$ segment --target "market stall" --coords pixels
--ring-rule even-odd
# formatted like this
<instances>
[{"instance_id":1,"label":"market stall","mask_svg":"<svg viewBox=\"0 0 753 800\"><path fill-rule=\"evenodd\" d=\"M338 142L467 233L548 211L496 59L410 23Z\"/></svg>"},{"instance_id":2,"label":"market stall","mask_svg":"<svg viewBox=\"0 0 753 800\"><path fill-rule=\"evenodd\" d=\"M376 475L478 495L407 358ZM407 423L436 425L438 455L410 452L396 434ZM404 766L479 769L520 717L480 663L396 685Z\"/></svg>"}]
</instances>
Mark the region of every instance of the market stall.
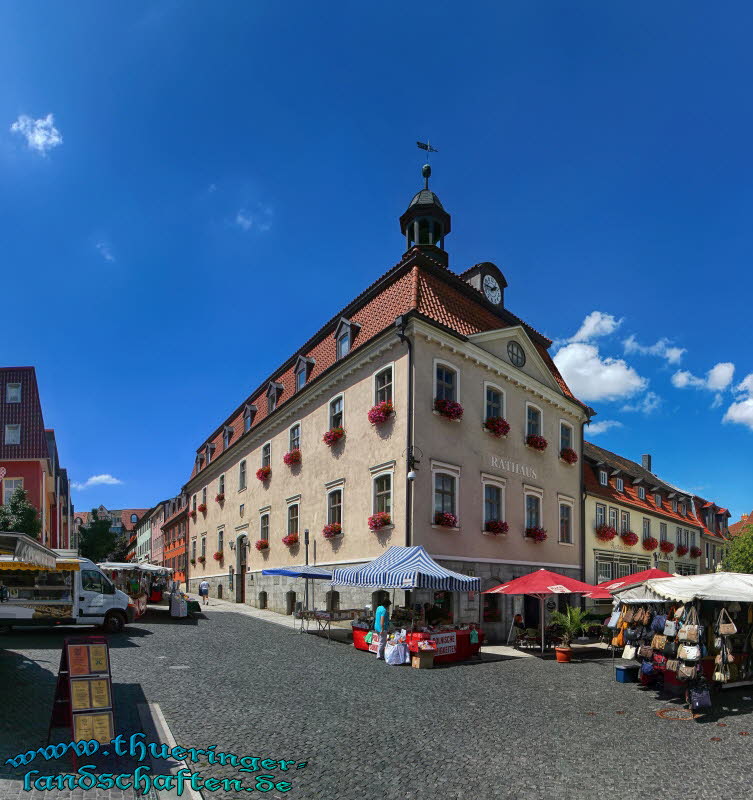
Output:
<instances>
[{"instance_id":1,"label":"market stall","mask_svg":"<svg viewBox=\"0 0 753 800\"><path fill-rule=\"evenodd\" d=\"M448 570L435 562L421 546L408 547L392 546L382 555L367 565L333 570L332 585L381 589L387 594L390 589L410 590L429 589L437 593L456 592L479 592L480 579ZM434 651L436 664L465 660L478 653L483 639L483 634L474 623L454 624L439 611L432 619L429 613L433 607L426 608L426 604L415 603L409 606L392 608L390 623L395 632L391 636L393 646L405 647L407 652L418 653L425 648ZM377 653L380 635L373 631L373 616L368 607L352 624L353 644L358 649Z\"/></svg>"},{"instance_id":2,"label":"market stall","mask_svg":"<svg viewBox=\"0 0 753 800\"><path fill-rule=\"evenodd\" d=\"M134 619L138 619L146 613L148 603L153 595L153 588L159 587L159 603L162 599L162 592L167 586L167 578L173 569L145 563L115 562L103 562L98 565L113 582L117 588L129 595L134 611Z\"/></svg>"}]
</instances>

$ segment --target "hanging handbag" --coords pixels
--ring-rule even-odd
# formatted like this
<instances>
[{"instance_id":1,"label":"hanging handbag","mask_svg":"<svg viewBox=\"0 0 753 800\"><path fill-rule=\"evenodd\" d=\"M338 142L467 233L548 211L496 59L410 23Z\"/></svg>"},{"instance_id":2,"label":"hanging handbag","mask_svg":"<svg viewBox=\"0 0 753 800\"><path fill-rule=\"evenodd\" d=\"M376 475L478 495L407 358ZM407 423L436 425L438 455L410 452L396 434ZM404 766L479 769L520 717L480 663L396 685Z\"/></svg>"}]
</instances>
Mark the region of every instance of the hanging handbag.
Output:
<instances>
[{"instance_id":1,"label":"hanging handbag","mask_svg":"<svg viewBox=\"0 0 753 800\"><path fill-rule=\"evenodd\" d=\"M668 659L665 666L665 670L667 671L676 673L679 670L680 664L679 660L675 659Z\"/></svg>"},{"instance_id":2,"label":"hanging handbag","mask_svg":"<svg viewBox=\"0 0 753 800\"><path fill-rule=\"evenodd\" d=\"M640 672L644 675L651 675L654 671L654 666L652 662L647 660L647 661L642 662L640 668Z\"/></svg>"},{"instance_id":3,"label":"hanging handbag","mask_svg":"<svg viewBox=\"0 0 753 800\"><path fill-rule=\"evenodd\" d=\"M668 638L667 641L662 651L664 655L669 658L673 658L677 656L678 646L676 642Z\"/></svg>"},{"instance_id":4,"label":"hanging handbag","mask_svg":"<svg viewBox=\"0 0 753 800\"><path fill-rule=\"evenodd\" d=\"M691 679L695 677L697 669L695 664L681 663L677 673L678 678L685 679Z\"/></svg>"},{"instance_id":5,"label":"hanging handbag","mask_svg":"<svg viewBox=\"0 0 753 800\"><path fill-rule=\"evenodd\" d=\"M737 664L741 656L733 653L727 652L726 654L722 653L718 653L715 658L715 664Z\"/></svg>"},{"instance_id":6,"label":"hanging handbag","mask_svg":"<svg viewBox=\"0 0 753 800\"><path fill-rule=\"evenodd\" d=\"M624 632L624 636L625 640L630 642L637 641L639 632L637 628L633 627L628 627Z\"/></svg>"},{"instance_id":7,"label":"hanging handbag","mask_svg":"<svg viewBox=\"0 0 753 800\"><path fill-rule=\"evenodd\" d=\"M701 651L699 645L688 644L684 644L679 647L678 655L679 659L686 661L690 661L694 662L700 660L701 656Z\"/></svg>"},{"instance_id":8,"label":"hanging handbag","mask_svg":"<svg viewBox=\"0 0 753 800\"><path fill-rule=\"evenodd\" d=\"M647 645L643 645L639 647L638 653L640 657L645 658L651 658L653 654L653 649Z\"/></svg>"},{"instance_id":9,"label":"hanging handbag","mask_svg":"<svg viewBox=\"0 0 753 800\"><path fill-rule=\"evenodd\" d=\"M651 645L653 649L662 651L667 642L667 637L661 634L654 634Z\"/></svg>"},{"instance_id":10,"label":"hanging handbag","mask_svg":"<svg viewBox=\"0 0 753 800\"><path fill-rule=\"evenodd\" d=\"M674 619L679 622L685 614L685 606L681 605L675 610L674 615Z\"/></svg>"},{"instance_id":11,"label":"hanging handbag","mask_svg":"<svg viewBox=\"0 0 753 800\"><path fill-rule=\"evenodd\" d=\"M625 610L623 612L623 621L629 623L633 621L635 614L635 612L632 606L625 606Z\"/></svg>"},{"instance_id":12,"label":"hanging handbag","mask_svg":"<svg viewBox=\"0 0 753 800\"><path fill-rule=\"evenodd\" d=\"M694 643L699 641L701 634L701 628L698 624L698 617L696 609L692 607L689 612L685 624L679 629L678 638L682 641L690 642Z\"/></svg>"},{"instance_id":13,"label":"hanging handbag","mask_svg":"<svg viewBox=\"0 0 753 800\"><path fill-rule=\"evenodd\" d=\"M711 708L712 704L709 689L706 687L698 687L690 689L690 701L691 707L694 711L707 708Z\"/></svg>"},{"instance_id":14,"label":"hanging handbag","mask_svg":"<svg viewBox=\"0 0 753 800\"><path fill-rule=\"evenodd\" d=\"M655 666L661 668L665 667L667 662L667 658L662 654L658 653L654 653L652 660Z\"/></svg>"},{"instance_id":15,"label":"hanging handbag","mask_svg":"<svg viewBox=\"0 0 753 800\"><path fill-rule=\"evenodd\" d=\"M624 631L620 629L612 639L612 647L623 647L625 643Z\"/></svg>"},{"instance_id":16,"label":"hanging handbag","mask_svg":"<svg viewBox=\"0 0 753 800\"><path fill-rule=\"evenodd\" d=\"M614 629L617 628L620 618L620 614L619 610L612 611L612 613L607 623L607 627Z\"/></svg>"},{"instance_id":17,"label":"hanging handbag","mask_svg":"<svg viewBox=\"0 0 753 800\"><path fill-rule=\"evenodd\" d=\"M631 644L627 644L624 648L621 658L630 660L635 658L637 650L635 646Z\"/></svg>"},{"instance_id":18,"label":"hanging handbag","mask_svg":"<svg viewBox=\"0 0 753 800\"><path fill-rule=\"evenodd\" d=\"M735 624L732 620L727 610L723 607L719 613L718 624L718 631L721 636L733 635L737 633L737 628Z\"/></svg>"},{"instance_id":19,"label":"hanging handbag","mask_svg":"<svg viewBox=\"0 0 753 800\"><path fill-rule=\"evenodd\" d=\"M673 620L667 620L665 624L663 632L666 636L674 638L676 636L678 628L677 622Z\"/></svg>"},{"instance_id":20,"label":"hanging handbag","mask_svg":"<svg viewBox=\"0 0 753 800\"><path fill-rule=\"evenodd\" d=\"M713 681L721 683L725 683L729 681L729 671L726 665L719 665L713 673L712 678Z\"/></svg>"},{"instance_id":21,"label":"hanging handbag","mask_svg":"<svg viewBox=\"0 0 753 800\"><path fill-rule=\"evenodd\" d=\"M664 614L656 614L651 623L651 629L657 633L663 633L667 620L667 616Z\"/></svg>"}]
</instances>

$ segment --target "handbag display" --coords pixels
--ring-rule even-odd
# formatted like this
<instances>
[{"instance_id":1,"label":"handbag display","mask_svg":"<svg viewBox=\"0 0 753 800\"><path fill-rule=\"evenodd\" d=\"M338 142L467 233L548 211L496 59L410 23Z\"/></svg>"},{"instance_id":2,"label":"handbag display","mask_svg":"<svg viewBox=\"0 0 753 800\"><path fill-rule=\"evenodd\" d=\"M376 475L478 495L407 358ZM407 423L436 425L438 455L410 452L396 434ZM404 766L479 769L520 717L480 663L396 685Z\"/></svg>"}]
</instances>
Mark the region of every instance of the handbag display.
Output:
<instances>
[{"instance_id":1,"label":"handbag display","mask_svg":"<svg viewBox=\"0 0 753 800\"><path fill-rule=\"evenodd\" d=\"M716 682L724 683L728 682L730 678L728 669L725 665L721 665L716 668L711 679Z\"/></svg>"},{"instance_id":2,"label":"handbag display","mask_svg":"<svg viewBox=\"0 0 753 800\"><path fill-rule=\"evenodd\" d=\"M705 687L699 687L690 689L690 701L693 711L706 708L711 708L712 704L709 689Z\"/></svg>"},{"instance_id":3,"label":"handbag display","mask_svg":"<svg viewBox=\"0 0 753 800\"><path fill-rule=\"evenodd\" d=\"M662 654L658 653L654 653L653 658L653 662L656 666L661 668L665 667L667 662L667 658Z\"/></svg>"},{"instance_id":4,"label":"handbag display","mask_svg":"<svg viewBox=\"0 0 753 800\"><path fill-rule=\"evenodd\" d=\"M624 637L626 641L630 642L637 641L639 637L639 629L635 627L628 627L624 632Z\"/></svg>"},{"instance_id":5,"label":"handbag display","mask_svg":"<svg viewBox=\"0 0 753 800\"><path fill-rule=\"evenodd\" d=\"M685 679L691 679L695 677L697 669L696 665L694 664L681 663L677 673L678 678Z\"/></svg>"},{"instance_id":6,"label":"handbag display","mask_svg":"<svg viewBox=\"0 0 753 800\"><path fill-rule=\"evenodd\" d=\"M653 649L647 645L643 645L639 647L638 653L640 657L644 658L648 658L650 659L653 655Z\"/></svg>"},{"instance_id":7,"label":"handbag display","mask_svg":"<svg viewBox=\"0 0 753 800\"><path fill-rule=\"evenodd\" d=\"M675 659L668 659L665 666L665 670L676 673L680 669L680 664L679 660Z\"/></svg>"},{"instance_id":8,"label":"handbag display","mask_svg":"<svg viewBox=\"0 0 753 800\"><path fill-rule=\"evenodd\" d=\"M685 606L681 605L675 610L674 615L674 619L679 622L685 614Z\"/></svg>"},{"instance_id":9,"label":"handbag display","mask_svg":"<svg viewBox=\"0 0 753 800\"><path fill-rule=\"evenodd\" d=\"M626 606L623 612L623 621L628 623L632 622L634 618L635 612L632 606Z\"/></svg>"},{"instance_id":10,"label":"handbag display","mask_svg":"<svg viewBox=\"0 0 753 800\"><path fill-rule=\"evenodd\" d=\"M612 639L612 647L624 647L625 643L624 631L620 629Z\"/></svg>"},{"instance_id":11,"label":"handbag display","mask_svg":"<svg viewBox=\"0 0 753 800\"><path fill-rule=\"evenodd\" d=\"M699 645L695 644L684 644L679 647L678 656L680 660L687 661L693 661L691 662L699 661L701 657L701 649Z\"/></svg>"},{"instance_id":12,"label":"handbag display","mask_svg":"<svg viewBox=\"0 0 753 800\"><path fill-rule=\"evenodd\" d=\"M631 660L635 658L637 651L636 646L629 644L625 646L622 654L622 658Z\"/></svg>"},{"instance_id":13,"label":"handbag display","mask_svg":"<svg viewBox=\"0 0 753 800\"><path fill-rule=\"evenodd\" d=\"M655 650L661 651L665 646L667 642L667 637L662 634L657 633L652 637L651 647Z\"/></svg>"},{"instance_id":14,"label":"handbag display","mask_svg":"<svg viewBox=\"0 0 753 800\"><path fill-rule=\"evenodd\" d=\"M698 615L696 610L693 606L688 613L685 624L681 627L678 633L678 640L694 643L699 641L702 635L703 629L698 623Z\"/></svg>"},{"instance_id":15,"label":"handbag display","mask_svg":"<svg viewBox=\"0 0 753 800\"><path fill-rule=\"evenodd\" d=\"M667 616L664 614L656 614L651 623L651 629L658 633L663 633L667 620Z\"/></svg>"},{"instance_id":16,"label":"handbag display","mask_svg":"<svg viewBox=\"0 0 753 800\"><path fill-rule=\"evenodd\" d=\"M678 646L676 642L672 639L668 639L662 651L664 655L669 658L673 658L677 656L678 650Z\"/></svg>"},{"instance_id":17,"label":"handbag display","mask_svg":"<svg viewBox=\"0 0 753 800\"><path fill-rule=\"evenodd\" d=\"M640 670L641 674L648 675L652 674L654 671L654 666L652 662L647 660L641 663Z\"/></svg>"},{"instance_id":18,"label":"handbag display","mask_svg":"<svg viewBox=\"0 0 753 800\"><path fill-rule=\"evenodd\" d=\"M606 626L613 629L617 628L620 618L620 614L619 610L612 611L612 613L608 621Z\"/></svg>"},{"instance_id":19,"label":"handbag display","mask_svg":"<svg viewBox=\"0 0 753 800\"><path fill-rule=\"evenodd\" d=\"M665 636L672 637L672 638L676 636L678 628L677 622L673 620L667 620L664 626L663 632Z\"/></svg>"},{"instance_id":20,"label":"handbag display","mask_svg":"<svg viewBox=\"0 0 753 800\"><path fill-rule=\"evenodd\" d=\"M737 634L737 628L735 624L732 620L727 610L723 607L720 612L717 623L719 635L724 636Z\"/></svg>"}]
</instances>

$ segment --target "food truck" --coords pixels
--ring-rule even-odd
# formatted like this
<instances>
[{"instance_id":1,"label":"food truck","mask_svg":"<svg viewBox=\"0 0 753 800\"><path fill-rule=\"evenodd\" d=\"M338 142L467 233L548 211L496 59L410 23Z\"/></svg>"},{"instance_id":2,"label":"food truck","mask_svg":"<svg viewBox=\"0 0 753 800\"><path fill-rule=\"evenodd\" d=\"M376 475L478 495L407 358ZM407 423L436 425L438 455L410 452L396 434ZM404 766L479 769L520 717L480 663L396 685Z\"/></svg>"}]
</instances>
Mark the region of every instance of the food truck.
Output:
<instances>
[{"instance_id":1,"label":"food truck","mask_svg":"<svg viewBox=\"0 0 753 800\"><path fill-rule=\"evenodd\" d=\"M77 557L62 557L24 535L0 533L0 629L8 630L14 626L100 625L110 633L118 633L127 622L133 621L133 610L129 605L129 597L117 589L109 578L90 560Z\"/></svg>"}]
</instances>

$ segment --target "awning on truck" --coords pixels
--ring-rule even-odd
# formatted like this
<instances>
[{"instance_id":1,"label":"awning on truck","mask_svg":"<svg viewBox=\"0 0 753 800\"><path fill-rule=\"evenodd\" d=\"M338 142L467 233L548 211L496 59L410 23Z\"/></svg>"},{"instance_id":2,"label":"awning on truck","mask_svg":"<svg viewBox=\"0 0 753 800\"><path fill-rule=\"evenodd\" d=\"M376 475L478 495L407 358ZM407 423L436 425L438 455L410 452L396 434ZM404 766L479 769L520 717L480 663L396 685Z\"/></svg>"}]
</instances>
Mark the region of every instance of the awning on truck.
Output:
<instances>
[{"instance_id":1,"label":"awning on truck","mask_svg":"<svg viewBox=\"0 0 753 800\"><path fill-rule=\"evenodd\" d=\"M9 532L0 532L0 569L55 569L57 556L54 551L46 547L34 539L24 534Z\"/></svg>"}]
</instances>

